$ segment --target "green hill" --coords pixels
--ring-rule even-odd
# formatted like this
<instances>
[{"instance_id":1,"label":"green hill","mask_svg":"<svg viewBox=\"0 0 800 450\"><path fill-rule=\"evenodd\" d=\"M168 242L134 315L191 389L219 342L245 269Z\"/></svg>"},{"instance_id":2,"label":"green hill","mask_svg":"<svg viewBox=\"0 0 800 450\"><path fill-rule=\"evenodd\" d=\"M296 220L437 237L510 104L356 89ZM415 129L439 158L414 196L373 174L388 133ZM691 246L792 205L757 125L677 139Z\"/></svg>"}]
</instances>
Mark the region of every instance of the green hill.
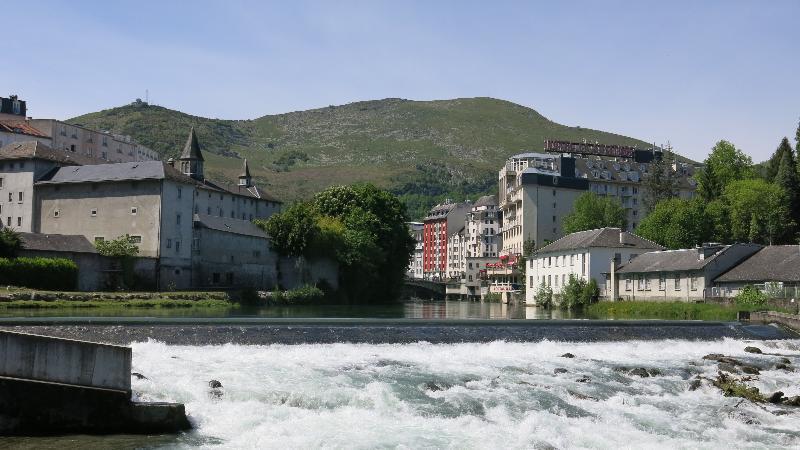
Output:
<instances>
[{"instance_id":1,"label":"green hill","mask_svg":"<svg viewBox=\"0 0 800 450\"><path fill-rule=\"evenodd\" d=\"M540 151L545 139L582 140L648 147L643 141L611 133L578 127L568 127L549 120L534 110L506 101L489 98L469 98L437 101L412 101L400 99L385 99L261 117L253 120L222 120L199 117L141 102L75 117L67 122L133 136L139 142L161 153L164 158L176 156L182 147L190 126L195 127L207 160L207 172L214 177L235 178L241 166L241 158L247 158L255 179L275 195L288 201L308 197L330 185L366 181L391 189L407 202L412 217L419 218L433 202L447 196L461 199L496 190L497 171L508 156L525 151Z\"/></svg>"}]
</instances>

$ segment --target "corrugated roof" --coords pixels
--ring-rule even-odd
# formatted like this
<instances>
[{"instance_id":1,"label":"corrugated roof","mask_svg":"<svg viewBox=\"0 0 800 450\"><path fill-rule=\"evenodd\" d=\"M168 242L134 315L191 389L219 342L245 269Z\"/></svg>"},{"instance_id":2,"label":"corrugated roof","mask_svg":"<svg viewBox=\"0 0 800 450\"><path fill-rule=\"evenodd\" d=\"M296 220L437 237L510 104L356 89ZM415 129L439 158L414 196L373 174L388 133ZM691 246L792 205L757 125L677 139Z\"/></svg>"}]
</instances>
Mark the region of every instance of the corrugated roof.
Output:
<instances>
[{"instance_id":1,"label":"corrugated roof","mask_svg":"<svg viewBox=\"0 0 800 450\"><path fill-rule=\"evenodd\" d=\"M70 252L79 253L98 253L95 247L85 236L79 235L71 235L51 234L29 233L19 233L25 250Z\"/></svg>"},{"instance_id":2,"label":"corrugated roof","mask_svg":"<svg viewBox=\"0 0 800 450\"><path fill-rule=\"evenodd\" d=\"M0 160L37 159L47 160L69 165L98 164L103 164L108 162L96 158L66 151L56 150L38 141L26 141L24 142L17 142L6 145L0 148Z\"/></svg>"},{"instance_id":3,"label":"corrugated roof","mask_svg":"<svg viewBox=\"0 0 800 450\"><path fill-rule=\"evenodd\" d=\"M48 138L50 137L25 121L0 120L0 131L3 131L12 133L23 134L43 138Z\"/></svg>"},{"instance_id":4,"label":"corrugated roof","mask_svg":"<svg viewBox=\"0 0 800 450\"><path fill-rule=\"evenodd\" d=\"M771 281L794 282L800 282L800 245L784 245L782 246L769 246L765 247L713 281L717 282L766 282Z\"/></svg>"},{"instance_id":5,"label":"corrugated roof","mask_svg":"<svg viewBox=\"0 0 800 450\"><path fill-rule=\"evenodd\" d=\"M548 245L539 249L534 253L547 253L568 250L596 247L621 248L633 248L655 250L661 250L663 247L653 242L626 231L623 231L619 228L612 228L608 227L604 228L584 231L573 233L563 237Z\"/></svg>"},{"instance_id":6,"label":"corrugated roof","mask_svg":"<svg viewBox=\"0 0 800 450\"><path fill-rule=\"evenodd\" d=\"M199 214L194 214L194 222L195 226L220 231L243 235L266 238L269 236L263 230L251 222L246 220L235 219Z\"/></svg>"}]
</instances>

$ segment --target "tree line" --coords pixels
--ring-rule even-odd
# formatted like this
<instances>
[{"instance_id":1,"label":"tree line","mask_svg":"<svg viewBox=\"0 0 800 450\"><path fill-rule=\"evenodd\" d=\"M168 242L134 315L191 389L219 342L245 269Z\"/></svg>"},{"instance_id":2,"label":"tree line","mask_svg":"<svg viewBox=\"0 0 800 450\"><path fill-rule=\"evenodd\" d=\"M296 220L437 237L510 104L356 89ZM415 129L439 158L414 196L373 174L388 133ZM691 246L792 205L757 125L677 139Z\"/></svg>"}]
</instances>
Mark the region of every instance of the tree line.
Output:
<instances>
[{"instance_id":1,"label":"tree line","mask_svg":"<svg viewBox=\"0 0 800 450\"><path fill-rule=\"evenodd\" d=\"M800 226L800 123L795 134L794 149L787 137L783 138L770 159L761 164L754 164L751 158L729 141L719 140L694 177L697 187L695 196L690 199L678 198L680 176L674 168L675 155L667 151L660 160L654 161L644 182L644 205L648 213L635 229L637 234L671 249L688 248L707 242L731 243L738 242L750 242L770 245L798 243ZM564 219L564 232L568 233L607 226L626 228L626 212L616 199L585 193L577 200L573 212Z\"/></svg>"}]
</instances>

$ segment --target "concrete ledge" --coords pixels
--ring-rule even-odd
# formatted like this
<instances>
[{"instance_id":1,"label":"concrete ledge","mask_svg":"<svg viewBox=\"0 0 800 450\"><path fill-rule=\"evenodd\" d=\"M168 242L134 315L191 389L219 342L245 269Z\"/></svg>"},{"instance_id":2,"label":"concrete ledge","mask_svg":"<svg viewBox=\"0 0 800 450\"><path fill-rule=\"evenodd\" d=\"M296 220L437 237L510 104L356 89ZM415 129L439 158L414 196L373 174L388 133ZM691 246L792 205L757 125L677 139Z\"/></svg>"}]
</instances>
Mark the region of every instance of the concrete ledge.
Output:
<instances>
[{"instance_id":1,"label":"concrete ledge","mask_svg":"<svg viewBox=\"0 0 800 450\"><path fill-rule=\"evenodd\" d=\"M29 379L121 390L130 393L131 387L131 349L127 347L5 331L0 331L0 376Z\"/></svg>"},{"instance_id":2,"label":"concrete ledge","mask_svg":"<svg viewBox=\"0 0 800 450\"><path fill-rule=\"evenodd\" d=\"M127 433L132 434L153 434L182 431L191 428L182 405L161 403L149 404L131 402L129 393L125 391L6 377L0 377L0 435L21 435L30 436L66 434L70 433L103 434Z\"/></svg>"}]
</instances>

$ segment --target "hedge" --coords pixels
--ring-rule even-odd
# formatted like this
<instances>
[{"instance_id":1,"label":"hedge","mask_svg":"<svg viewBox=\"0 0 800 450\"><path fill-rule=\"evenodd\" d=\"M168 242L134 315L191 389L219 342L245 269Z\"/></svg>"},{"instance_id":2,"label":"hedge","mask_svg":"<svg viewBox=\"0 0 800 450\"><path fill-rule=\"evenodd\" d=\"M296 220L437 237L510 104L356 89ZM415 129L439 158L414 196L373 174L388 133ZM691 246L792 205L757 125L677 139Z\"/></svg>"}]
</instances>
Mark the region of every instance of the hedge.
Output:
<instances>
[{"instance_id":1,"label":"hedge","mask_svg":"<svg viewBox=\"0 0 800 450\"><path fill-rule=\"evenodd\" d=\"M35 258L21 257L16 259L0 258L0 284L18 286L30 288L52 290L73 290L77 287L78 273L78 267L73 260L61 258Z\"/></svg>"}]
</instances>

